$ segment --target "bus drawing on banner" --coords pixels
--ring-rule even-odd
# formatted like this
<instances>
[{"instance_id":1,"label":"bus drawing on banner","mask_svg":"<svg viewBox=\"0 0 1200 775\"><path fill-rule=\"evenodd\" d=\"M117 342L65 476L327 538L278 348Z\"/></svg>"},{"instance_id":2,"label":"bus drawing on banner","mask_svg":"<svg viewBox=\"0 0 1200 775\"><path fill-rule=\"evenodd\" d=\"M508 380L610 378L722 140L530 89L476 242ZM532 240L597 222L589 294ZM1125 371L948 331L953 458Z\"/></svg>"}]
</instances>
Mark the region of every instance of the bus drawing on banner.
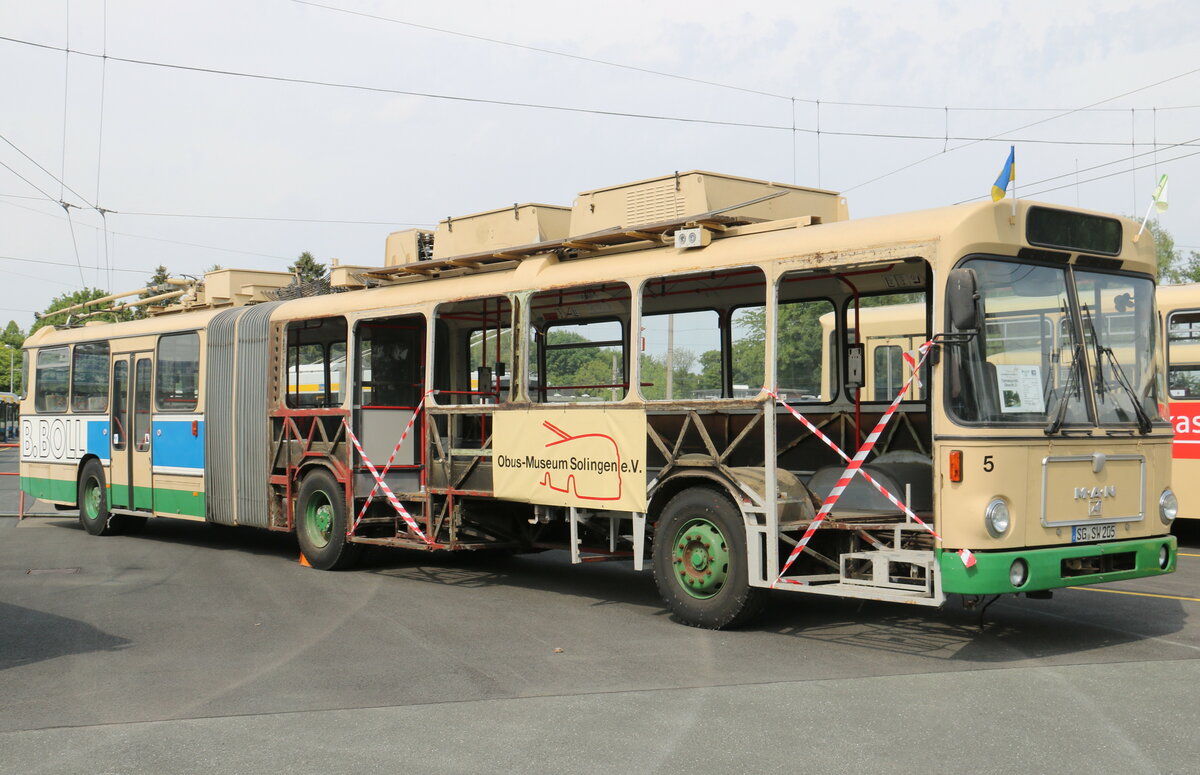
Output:
<instances>
[{"instance_id":1,"label":"bus drawing on banner","mask_svg":"<svg viewBox=\"0 0 1200 775\"><path fill-rule=\"evenodd\" d=\"M1177 562L1163 347L1157 323L1154 245L1126 218L1026 201L972 204L853 221L835 192L696 171L582 192L572 207L521 205L445 220L435 229L390 234L382 266L334 266L326 293L295 286L287 273L226 269L164 288L142 320L96 323L101 307L71 309L25 341L29 389L21 404L21 486L28 495L80 511L81 525L96 536L139 530L152 518L169 517L295 533L305 560L318 569L350 568L367 545L441 551L564 549L573 562L621 560L651 571L666 606L684 624L716 628L743 625L764 606L769 590L938 606L955 594L972 603L992 594L1049 595L1054 589L1171 573Z\"/></svg>"},{"instance_id":2,"label":"bus drawing on banner","mask_svg":"<svg viewBox=\"0 0 1200 775\"><path fill-rule=\"evenodd\" d=\"M1168 411L1175 435L1172 449L1174 474L1172 482L1179 500L1179 518L1200 519L1200 482L1196 479L1200 470L1200 287L1196 284L1159 286L1159 307L1165 331L1167 366Z\"/></svg>"}]
</instances>

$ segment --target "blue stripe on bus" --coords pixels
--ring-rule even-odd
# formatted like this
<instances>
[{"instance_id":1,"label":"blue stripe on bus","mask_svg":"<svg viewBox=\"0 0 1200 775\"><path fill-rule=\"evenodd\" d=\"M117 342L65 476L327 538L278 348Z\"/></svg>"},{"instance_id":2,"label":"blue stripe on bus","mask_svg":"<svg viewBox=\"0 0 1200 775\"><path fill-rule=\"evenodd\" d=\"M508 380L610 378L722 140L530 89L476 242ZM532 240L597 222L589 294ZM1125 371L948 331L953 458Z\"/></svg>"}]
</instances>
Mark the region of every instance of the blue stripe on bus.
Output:
<instances>
[{"instance_id":1,"label":"blue stripe on bus","mask_svg":"<svg viewBox=\"0 0 1200 775\"><path fill-rule=\"evenodd\" d=\"M153 433L153 465L175 468L191 468L201 472L204 466L204 421L193 416L189 416L178 420L156 420L152 423ZM196 436L192 432L193 421L197 426Z\"/></svg>"}]
</instances>

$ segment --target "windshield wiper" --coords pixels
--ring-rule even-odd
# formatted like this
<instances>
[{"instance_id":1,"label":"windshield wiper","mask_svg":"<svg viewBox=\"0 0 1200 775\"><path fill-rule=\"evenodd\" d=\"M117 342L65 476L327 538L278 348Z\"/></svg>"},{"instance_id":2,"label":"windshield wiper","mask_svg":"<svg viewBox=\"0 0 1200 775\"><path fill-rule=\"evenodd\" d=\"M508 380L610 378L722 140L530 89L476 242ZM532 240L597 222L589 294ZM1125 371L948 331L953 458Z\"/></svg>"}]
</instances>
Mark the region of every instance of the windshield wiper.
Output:
<instances>
[{"instance_id":1,"label":"windshield wiper","mask_svg":"<svg viewBox=\"0 0 1200 775\"><path fill-rule=\"evenodd\" d=\"M1115 379L1127 395L1133 407L1137 419L1139 431L1144 435L1149 433L1153 422L1138 399L1136 392L1129 383L1128 379L1110 347L1098 347L1098 351L1106 355L1113 368ZM1102 368L1102 364L1098 364L1098 369Z\"/></svg>"},{"instance_id":2,"label":"windshield wiper","mask_svg":"<svg viewBox=\"0 0 1200 775\"><path fill-rule=\"evenodd\" d=\"M1044 430L1045 434L1052 435L1059 432L1065 420L1070 395L1075 392L1078 379L1078 371L1082 361L1081 357L1083 345L1077 342L1073 348L1072 363L1064 391L1058 395L1053 412L1054 417Z\"/></svg>"},{"instance_id":3,"label":"windshield wiper","mask_svg":"<svg viewBox=\"0 0 1200 775\"><path fill-rule=\"evenodd\" d=\"M1094 390L1098 396L1102 396L1106 391L1101 356L1103 348L1099 340L1092 318L1089 306L1086 303L1081 305L1082 312L1086 322L1085 335L1090 331L1093 346L1095 350L1095 358L1096 366Z\"/></svg>"}]
</instances>

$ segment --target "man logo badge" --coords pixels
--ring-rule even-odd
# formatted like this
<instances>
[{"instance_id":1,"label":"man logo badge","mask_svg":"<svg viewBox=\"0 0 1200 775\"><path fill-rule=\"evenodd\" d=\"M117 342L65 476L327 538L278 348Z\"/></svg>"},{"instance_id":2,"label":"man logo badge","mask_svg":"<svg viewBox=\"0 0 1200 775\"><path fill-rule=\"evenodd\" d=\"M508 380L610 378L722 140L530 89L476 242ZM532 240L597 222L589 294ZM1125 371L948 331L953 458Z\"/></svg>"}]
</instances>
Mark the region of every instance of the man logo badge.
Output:
<instances>
[{"instance_id":1,"label":"man logo badge","mask_svg":"<svg viewBox=\"0 0 1200 775\"><path fill-rule=\"evenodd\" d=\"M1074 489L1074 500L1088 500L1088 517L1097 517L1102 516L1102 507L1103 499L1116 497L1116 487L1111 485L1102 487L1078 487Z\"/></svg>"}]
</instances>

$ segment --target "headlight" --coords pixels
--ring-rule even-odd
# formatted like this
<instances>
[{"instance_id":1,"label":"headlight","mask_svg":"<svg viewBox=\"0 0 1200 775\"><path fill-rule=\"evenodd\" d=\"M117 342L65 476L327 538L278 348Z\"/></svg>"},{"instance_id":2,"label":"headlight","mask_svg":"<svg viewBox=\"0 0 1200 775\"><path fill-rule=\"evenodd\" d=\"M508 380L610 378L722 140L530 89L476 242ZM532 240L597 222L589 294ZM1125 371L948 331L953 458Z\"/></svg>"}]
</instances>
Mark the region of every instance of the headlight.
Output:
<instances>
[{"instance_id":1,"label":"headlight","mask_svg":"<svg viewBox=\"0 0 1200 775\"><path fill-rule=\"evenodd\" d=\"M998 498L991 501L988 505L985 514L985 526L991 535L998 538L1008 531L1010 524L1010 518L1008 506L1004 500Z\"/></svg>"},{"instance_id":2,"label":"headlight","mask_svg":"<svg viewBox=\"0 0 1200 775\"><path fill-rule=\"evenodd\" d=\"M1024 585L1028 579L1028 566L1024 559L1018 558L1011 563L1010 570L1010 582L1013 587L1020 587Z\"/></svg>"},{"instance_id":3,"label":"headlight","mask_svg":"<svg viewBox=\"0 0 1200 775\"><path fill-rule=\"evenodd\" d=\"M1177 516L1178 508L1178 502L1176 496L1170 488L1166 488L1159 497L1159 506L1160 518L1164 524L1170 525Z\"/></svg>"}]
</instances>

